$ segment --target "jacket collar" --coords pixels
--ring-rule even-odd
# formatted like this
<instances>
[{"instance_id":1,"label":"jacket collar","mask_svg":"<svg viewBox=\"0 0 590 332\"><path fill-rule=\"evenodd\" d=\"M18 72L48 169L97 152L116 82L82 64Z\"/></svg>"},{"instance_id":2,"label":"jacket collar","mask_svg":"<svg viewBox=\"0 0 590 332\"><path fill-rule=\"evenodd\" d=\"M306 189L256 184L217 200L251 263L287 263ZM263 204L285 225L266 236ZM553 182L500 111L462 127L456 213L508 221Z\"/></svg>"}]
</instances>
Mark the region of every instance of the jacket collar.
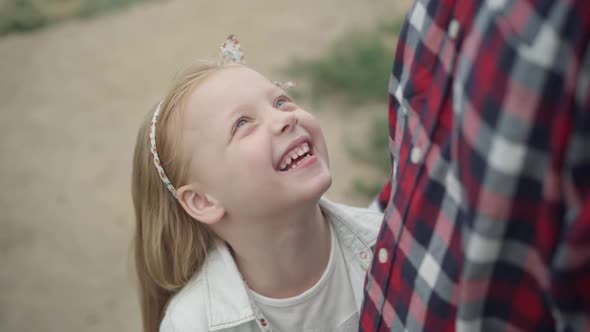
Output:
<instances>
[{"instance_id":1,"label":"jacket collar","mask_svg":"<svg viewBox=\"0 0 590 332\"><path fill-rule=\"evenodd\" d=\"M325 198L320 199L320 205L322 209L331 222L343 247L348 248L353 253L355 258L359 261L364 270L368 270L371 259L367 259L369 256L363 256L363 253L372 253L372 249L376 242L383 216L381 212L364 208L358 208L332 202Z\"/></svg>"},{"instance_id":2,"label":"jacket collar","mask_svg":"<svg viewBox=\"0 0 590 332\"><path fill-rule=\"evenodd\" d=\"M235 326L256 318L250 300L246 286L227 246L223 241L218 240L213 249L209 252L204 270L205 276L204 276L207 295L209 323L209 330L214 331Z\"/></svg>"},{"instance_id":3,"label":"jacket collar","mask_svg":"<svg viewBox=\"0 0 590 332\"><path fill-rule=\"evenodd\" d=\"M218 241L209 253L203 270L208 304L209 330L214 331L239 325L251 320L255 320L258 314L256 306L250 297L245 284L226 244L222 241ZM323 197L320 201L320 206L330 222L343 246L348 248L366 271L369 266L370 260L358 258L362 251L371 251L371 247L375 244L381 221L380 212L351 207L331 202Z\"/></svg>"}]
</instances>

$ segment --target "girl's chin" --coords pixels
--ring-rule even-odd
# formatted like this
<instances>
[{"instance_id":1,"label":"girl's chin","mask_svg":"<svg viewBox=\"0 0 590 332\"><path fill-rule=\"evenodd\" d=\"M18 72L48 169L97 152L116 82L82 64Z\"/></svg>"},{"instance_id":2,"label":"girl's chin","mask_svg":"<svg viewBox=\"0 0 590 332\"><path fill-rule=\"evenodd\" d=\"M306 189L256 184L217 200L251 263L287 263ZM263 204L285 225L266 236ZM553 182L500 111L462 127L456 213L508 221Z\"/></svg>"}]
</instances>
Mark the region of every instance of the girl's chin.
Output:
<instances>
[{"instance_id":1,"label":"girl's chin","mask_svg":"<svg viewBox=\"0 0 590 332\"><path fill-rule=\"evenodd\" d=\"M322 174L322 176L319 176L314 179L314 183L310 185L305 188L300 188L296 194L299 199L308 200L319 200L330 188L332 184L332 176L328 171L326 174Z\"/></svg>"}]
</instances>

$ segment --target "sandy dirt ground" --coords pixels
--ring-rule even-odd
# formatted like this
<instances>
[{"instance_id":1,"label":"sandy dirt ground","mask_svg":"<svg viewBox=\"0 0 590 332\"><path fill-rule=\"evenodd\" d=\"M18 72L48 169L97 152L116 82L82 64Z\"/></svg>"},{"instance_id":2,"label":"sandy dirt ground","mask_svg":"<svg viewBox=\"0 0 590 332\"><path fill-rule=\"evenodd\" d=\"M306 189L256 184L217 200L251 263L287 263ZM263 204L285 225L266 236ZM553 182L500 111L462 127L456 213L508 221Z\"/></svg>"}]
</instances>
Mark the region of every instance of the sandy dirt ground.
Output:
<instances>
[{"instance_id":1,"label":"sandy dirt ground","mask_svg":"<svg viewBox=\"0 0 590 332\"><path fill-rule=\"evenodd\" d=\"M130 193L130 168L132 151L138 124L148 108L157 102L175 72L195 58L215 55L217 47L230 31L239 35L251 66L278 79L279 70L293 57L313 57L326 51L329 42L352 28L373 26L381 19L392 19L407 7L406 2L375 0L226 1L169 0L138 5L124 11L83 21L71 21L29 34L7 36L0 39L0 287L0 331L138 331L140 327L130 250L133 221ZM318 111L330 149L334 184L328 196L336 200L358 205L365 205L368 199L352 195L351 180L360 175L371 177L370 171L354 163L346 153L344 140L361 141L369 119L362 110L345 116L338 112L341 105L327 104Z\"/></svg>"}]
</instances>

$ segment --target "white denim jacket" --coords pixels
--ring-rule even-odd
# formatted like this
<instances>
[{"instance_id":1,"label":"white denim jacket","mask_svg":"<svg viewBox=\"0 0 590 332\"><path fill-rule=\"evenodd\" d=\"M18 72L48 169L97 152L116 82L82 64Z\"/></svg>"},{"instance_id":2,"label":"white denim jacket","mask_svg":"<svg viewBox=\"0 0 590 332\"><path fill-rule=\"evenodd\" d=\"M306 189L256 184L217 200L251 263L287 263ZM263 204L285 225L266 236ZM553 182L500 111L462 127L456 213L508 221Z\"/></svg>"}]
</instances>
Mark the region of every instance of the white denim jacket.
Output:
<instances>
[{"instance_id":1,"label":"white denim jacket","mask_svg":"<svg viewBox=\"0 0 590 332\"><path fill-rule=\"evenodd\" d=\"M250 299L246 286L226 245L219 241L210 252L202 269L194 278L173 297L168 307L160 327L161 332L239 331L243 332L264 331L272 331L272 327L267 324L259 310ZM362 303L364 281L366 272L372 261L372 248L375 244L383 216L379 211L352 207L332 202L323 197L320 201L320 207L330 222L342 246L344 258L346 262L356 304L359 311Z\"/></svg>"}]
</instances>

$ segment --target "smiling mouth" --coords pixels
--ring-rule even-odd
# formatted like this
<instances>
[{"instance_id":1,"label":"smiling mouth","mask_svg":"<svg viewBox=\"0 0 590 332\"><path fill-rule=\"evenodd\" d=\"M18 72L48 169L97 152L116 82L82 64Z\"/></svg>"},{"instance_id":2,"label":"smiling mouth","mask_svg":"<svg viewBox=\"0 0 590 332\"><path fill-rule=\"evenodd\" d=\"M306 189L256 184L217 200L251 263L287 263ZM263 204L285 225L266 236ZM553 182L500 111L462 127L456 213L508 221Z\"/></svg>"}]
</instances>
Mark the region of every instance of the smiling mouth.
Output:
<instances>
[{"instance_id":1,"label":"smiling mouth","mask_svg":"<svg viewBox=\"0 0 590 332\"><path fill-rule=\"evenodd\" d=\"M287 153L283 159L280 164L279 171L284 172L295 169L301 163L305 160L309 158L314 155L310 147L308 142L304 142Z\"/></svg>"}]
</instances>

